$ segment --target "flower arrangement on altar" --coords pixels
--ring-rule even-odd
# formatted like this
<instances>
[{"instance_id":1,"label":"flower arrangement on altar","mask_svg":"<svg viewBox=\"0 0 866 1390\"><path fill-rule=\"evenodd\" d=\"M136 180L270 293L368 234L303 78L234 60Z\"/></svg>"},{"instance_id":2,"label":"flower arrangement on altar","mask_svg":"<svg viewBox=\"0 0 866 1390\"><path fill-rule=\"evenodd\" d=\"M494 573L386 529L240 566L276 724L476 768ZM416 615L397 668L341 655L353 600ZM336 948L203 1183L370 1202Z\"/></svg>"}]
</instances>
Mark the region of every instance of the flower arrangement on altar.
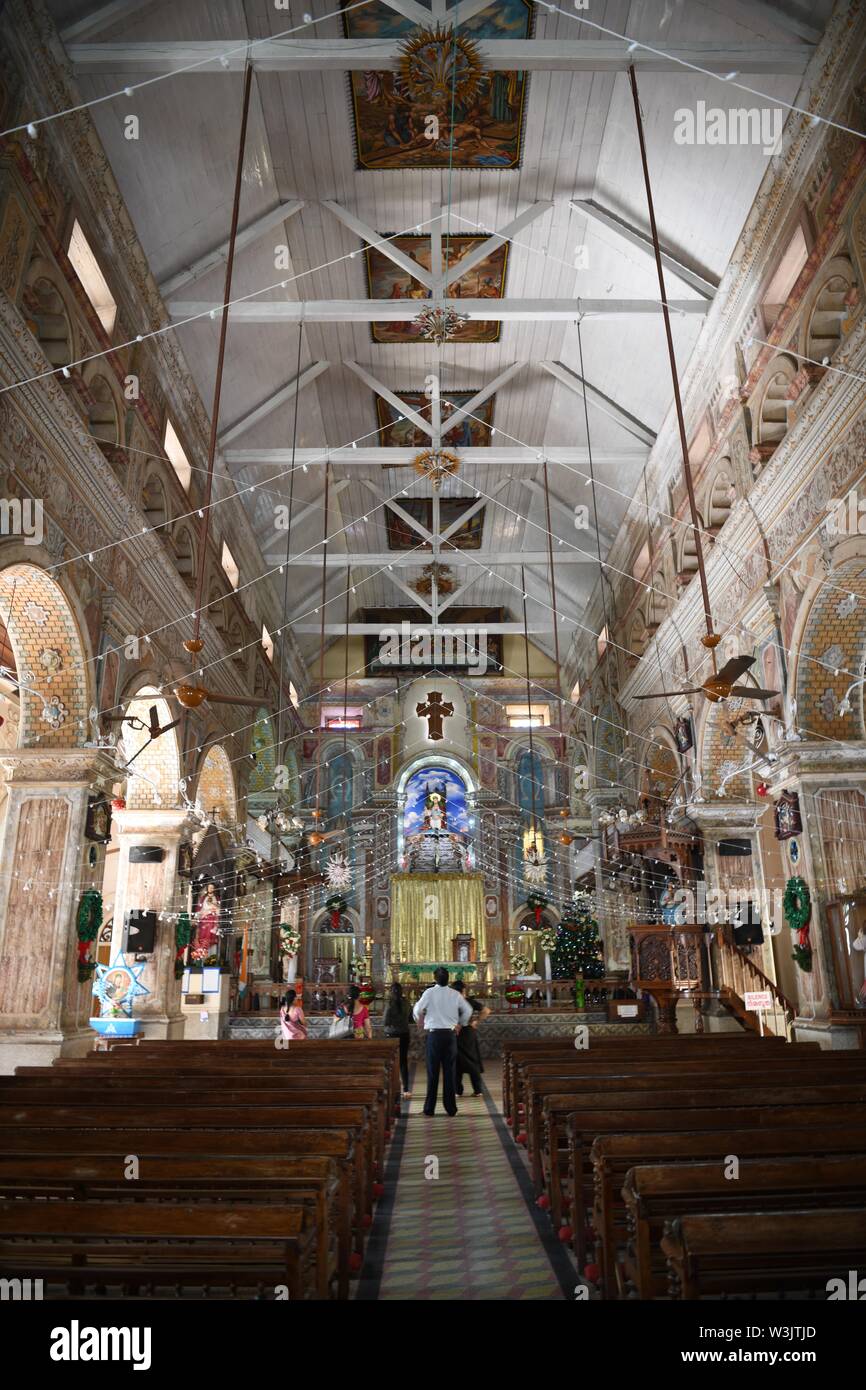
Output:
<instances>
[{"instance_id":1,"label":"flower arrangement on altar","mask_svg":"<svg viewBox=\"0 0 866 1390\"><path fill-rule=\"evenodd\" d=\"M201 944L197 944L191 948L189 955L190 962L198 966L214 966L218 964L218 959L217 955L213 953L207 945Z\"/></svg>"},{"instance_id":2,"label":"flower arrangement on altar","mask_svg":"<svg viewBox=\"0 0 866 1390\"><path fill-rule=\"evenodd\" d=\"M360 978L364 975L367 969L367 960L365 956L356 953L351 959L350 965L353 975Z\"/></svg>"}]
</instances>

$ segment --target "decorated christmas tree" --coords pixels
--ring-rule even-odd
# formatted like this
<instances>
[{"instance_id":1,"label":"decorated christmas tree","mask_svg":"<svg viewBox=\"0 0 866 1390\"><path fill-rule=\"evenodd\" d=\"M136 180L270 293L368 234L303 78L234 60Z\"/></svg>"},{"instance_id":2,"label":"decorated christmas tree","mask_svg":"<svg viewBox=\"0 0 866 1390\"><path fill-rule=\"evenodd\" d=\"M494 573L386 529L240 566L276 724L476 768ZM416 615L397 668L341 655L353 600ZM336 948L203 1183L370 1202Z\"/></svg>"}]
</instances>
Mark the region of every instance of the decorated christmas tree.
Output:
<instances>
[{"instance_id":1,"label":"decorated christmas tree","mask_svg":"<svg viewBox=\"0 0 866 1390\"><path fill-rule=\"evenodd\" d=\"M604 974L602 943L599 935L598 924L593 915L591 902L586 898L577 898L565 908L557 930L557 944L551 959L551 970L553 979L574 979L579 973L586 980L601 978Z\"/></svg>"}]
</instances>

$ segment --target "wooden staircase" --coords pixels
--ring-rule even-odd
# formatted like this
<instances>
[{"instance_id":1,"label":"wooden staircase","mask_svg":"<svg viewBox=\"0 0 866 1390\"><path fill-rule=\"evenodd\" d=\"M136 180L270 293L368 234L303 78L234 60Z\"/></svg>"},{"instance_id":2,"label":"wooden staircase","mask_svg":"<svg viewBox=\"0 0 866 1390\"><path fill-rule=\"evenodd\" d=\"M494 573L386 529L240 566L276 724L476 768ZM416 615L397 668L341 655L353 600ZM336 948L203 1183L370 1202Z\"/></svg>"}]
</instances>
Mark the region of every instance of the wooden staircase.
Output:
<instances>
[{"instance_id":1,"label":"wooden staircase","mask_svg":"<svg viewBox=\"0 0 866 1390\"><path fill-rule=\"evenodd\" d=\"M773 999L773 1008L763 1013L763 1033L790 1038L796 1007L779 988L741 948L725 939L720 930L715 937L714 966L717 970L718 997L720 1002L742 1026L756 1033L762 1032L758 1013L746 1009L744 995L748 992L767 991Z\"/></svg>"}]
</instances>

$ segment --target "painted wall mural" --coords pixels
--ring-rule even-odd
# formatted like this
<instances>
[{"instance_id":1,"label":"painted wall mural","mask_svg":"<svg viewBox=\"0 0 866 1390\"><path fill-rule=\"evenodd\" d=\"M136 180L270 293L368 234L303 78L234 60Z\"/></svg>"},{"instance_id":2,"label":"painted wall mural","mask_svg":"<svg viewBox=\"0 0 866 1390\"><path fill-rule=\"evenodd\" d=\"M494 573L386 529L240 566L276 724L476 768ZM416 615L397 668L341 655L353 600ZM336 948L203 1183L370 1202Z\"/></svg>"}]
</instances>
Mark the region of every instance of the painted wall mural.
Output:
<instances>
[{"instance_id":1,"label":"painted wall mural","mask_svg":"<svg viewBox=\"0 0 866 1390\"><path fill-rule=\"evenodd\" d=\"M448 168L469 169L509 169L519 167L522 150L522 132L528 88L528 73L515 71L475 71L471 42L486 39L525 39L531 36L534 6L526 0L498 0L459 27L457 72L447 56L443 64L433 31L424 32L377 0L361 8L350 9L344 0L344 31L352 39L419 39L412 61L413 82L408 85L402 71L352 72L349 79L358 168L367 170ZM425 118L434 113L438 120L438 133L431 139ZM432 79L442 69L445 79L441 84ZM425 73L431 78L425 96Z\"/></svg>"},{"instance_id":2,"label":"painted wall mural","mask_svg":"<svg viewBox=\"0 0 866 1390\"><path fill-rule=\"evenodd\" d=\"M430 766L421 769L410 777L405 787L404 834L410 836L431 828L445 830L453 833L468 834L470 827L466 799L466 785L454 772L442 767Z\"/></svg>"},{"instance_id":3,"label":"painted wall mural","mask_svg":"<svg viewBox=\"0 0 866 1390\"><path fill-rule=\"evenodd\" d=\"M372 340L378 343L421 342L421 328L413 322L422 302L430 297L430 291L377 248L367 248L365 253L369 297L408 302L406 321L371 323ZM449 283L449 296L453 298L501 299L504 293L508 248L504 242L465 274ZM446 272L486 240L485 236L463 235L447 235L447 225L443 228L442 259ZM500 321L471 320L457 327L449 341L472 343L490 343L499 341L501 330ZM431 245L429 235L411 235L392 237L392 244L425 270L431 270Z\"/></svg>"}]
</instances>

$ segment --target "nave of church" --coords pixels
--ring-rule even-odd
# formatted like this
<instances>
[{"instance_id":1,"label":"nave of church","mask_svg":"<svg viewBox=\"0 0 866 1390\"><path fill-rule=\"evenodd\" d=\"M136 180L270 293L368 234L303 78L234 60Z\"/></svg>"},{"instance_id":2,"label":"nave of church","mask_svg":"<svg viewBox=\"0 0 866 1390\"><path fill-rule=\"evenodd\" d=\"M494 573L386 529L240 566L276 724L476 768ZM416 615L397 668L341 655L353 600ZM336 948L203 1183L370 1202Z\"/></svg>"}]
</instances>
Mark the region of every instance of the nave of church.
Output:
<instances>
[{"instance_id":1,"label":"nave of church","mask_svg":"<svg viewBox=\"0 0 866 1390\"><path fill-rule=\"evenodd\" d=\"M229 1300L241 1319L258 1303L586 1302L601 1340L626 1319L663 1319L670 1356L739 1325L737 1355L792 1349L741 1331L804 1303L826 1357L819 1304L866 1298L866 313L866 12L856 0L8 0L0 12L0 1298L186 1326L176 1305Z\"/></svg>"}]
</instances>

